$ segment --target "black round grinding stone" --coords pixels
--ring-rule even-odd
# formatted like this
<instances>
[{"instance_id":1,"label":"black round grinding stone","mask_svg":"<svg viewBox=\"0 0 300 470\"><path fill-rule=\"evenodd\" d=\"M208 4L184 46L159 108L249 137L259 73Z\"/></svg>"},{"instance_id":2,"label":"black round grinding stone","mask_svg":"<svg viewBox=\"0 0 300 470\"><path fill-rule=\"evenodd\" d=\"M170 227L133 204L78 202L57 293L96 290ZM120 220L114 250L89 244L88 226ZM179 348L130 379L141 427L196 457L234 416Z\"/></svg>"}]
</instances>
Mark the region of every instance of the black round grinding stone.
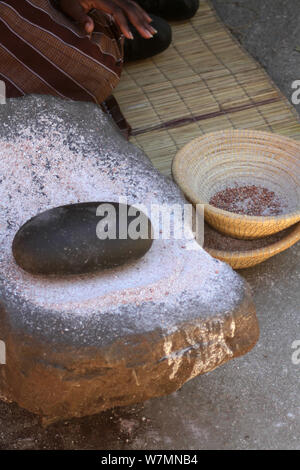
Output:
<instances>
[{"instance_id":1,"label":"black round grinding stone","mask_svg":"<svg viewBox=\"0 0 300 470\"><path fill-rule=\"evenodd\" d=\"M50 275L62 275L91 273L108 268L112 268L142 257L150 248L152 244L152 226L150 220L143 212L128 205L111 202L88 202L57 207L39 214L28 221L21 227L14 238L12 247L14 257L18 265L26 271L33 274Z\"/></svg>"}]
</instances>

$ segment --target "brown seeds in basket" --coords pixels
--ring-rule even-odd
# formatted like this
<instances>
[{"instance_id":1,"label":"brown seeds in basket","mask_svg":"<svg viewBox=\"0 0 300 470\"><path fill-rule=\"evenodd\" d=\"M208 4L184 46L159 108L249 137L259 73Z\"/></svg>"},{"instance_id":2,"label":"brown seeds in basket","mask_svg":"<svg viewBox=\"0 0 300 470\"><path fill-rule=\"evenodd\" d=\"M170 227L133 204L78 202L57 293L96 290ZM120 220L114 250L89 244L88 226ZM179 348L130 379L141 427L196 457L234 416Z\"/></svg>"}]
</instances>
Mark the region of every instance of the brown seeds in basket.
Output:
<instances>
[{"instance_id":1,"label":"brown seeds in basket","mask_svg":"<svg viewBox=\"0 0 300 470\"><path fill-rule=\"evenodd\" d=\"M251 216L275 216L283 213L287 206L285 202L281 199L272 191L260 186L251 185L233 187L217 192L210 200L210 204L220 209L239 214Z\"/></svg>"}]
</instances>

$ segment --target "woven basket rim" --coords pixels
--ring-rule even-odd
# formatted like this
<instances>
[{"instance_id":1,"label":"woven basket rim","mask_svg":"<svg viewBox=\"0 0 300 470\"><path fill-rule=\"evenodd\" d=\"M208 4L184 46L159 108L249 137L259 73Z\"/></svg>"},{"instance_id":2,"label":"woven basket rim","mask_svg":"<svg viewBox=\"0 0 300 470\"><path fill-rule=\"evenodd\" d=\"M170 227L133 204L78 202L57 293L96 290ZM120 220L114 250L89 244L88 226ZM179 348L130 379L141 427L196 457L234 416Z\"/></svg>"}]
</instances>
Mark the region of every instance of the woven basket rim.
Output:
<instances>
[{"instance_id":1,"label":"woven basket rim","mask_svg":"<svg viewBox=\"0 0 300 470\"><path fill-rule=\"evenodd\" d=\"M200 204L208 207L211 212L222 216L226 218L239 220L241 219L258 223L267 222L286 221L290 219L300 218L300 209L292 212L271 216L253 216L231 212L216 207L206 202L199 200L199 197L185 184L181 181L179 167L179 163L190 147L197 142L201 142L213 137L222 136L225 138L230 135L250 137L265 137L270 141L278 141L285 142L299 151L300 143L288 137L273 133L263 131L259 131L244 129L227 129L209 133L191 140L180 149L175 156L172 162L172 174L174 179L181 189L194 204Z\"/></svg>"},{"instance_id":2,"label":"woven basket rim","mask_svg":"<svg viewBox=\"0 0 300 470\"><path fill-rule=\"evenodd\" d=\"M214 253L214 257L224 257L232 259L238 259L240 260L245 258L250 259L259 256L263 257L265 253L270 257L290 247L296 243L300 240L300 221L293 226L291 226L295 228L291 232L280 240L264 247L252 250L242 251L236 251L218 250L213 248L205 249L210 253Z\"/></svg>"}]
</instances>

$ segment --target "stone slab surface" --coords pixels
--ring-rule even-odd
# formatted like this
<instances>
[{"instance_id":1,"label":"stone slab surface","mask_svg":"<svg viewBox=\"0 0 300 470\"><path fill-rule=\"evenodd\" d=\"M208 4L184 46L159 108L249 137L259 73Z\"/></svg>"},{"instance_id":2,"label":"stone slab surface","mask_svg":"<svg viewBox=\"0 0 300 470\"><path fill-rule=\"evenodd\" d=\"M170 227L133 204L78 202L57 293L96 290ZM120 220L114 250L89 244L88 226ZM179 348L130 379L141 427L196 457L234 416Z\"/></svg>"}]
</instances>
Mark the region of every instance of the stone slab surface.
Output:
<instances>
[{"instance_id":1,"label":"stone slab surface","mask_svg":"<svg viewBox=\"0 0 300 470\"><path fill-rule=\"evenodd\" d=\"M299 321L299 308L300 248L296 246L257 267L241 272L253 288L261 332L260 341L250 353L188 383L178 391L167 397L153 399L141 405L112 410L93 416L61 422L44 429L40 426L38 418L13 404L0 403L0 447L15 449L164 449L300 449L299 365L292 364L292 342L300 340Z\"/></svg>"},{"instance_id":2,"label":"stone slab surface","mask_svg":"<svg viewBox=\"0 0 300 470\"><path fill-rule=\"evenodd\" d=\"M49 277L29 274L18 266L12 256L11 243L16 232L25 222L38 213L63 205L85 202L127 200L128 204L143 204L151 220L153 204L183 206L186 202L178 188L171 180L161 176L142 152L124 140L97 105L62 101L49 97L27 97L9 102L0 108L1 124L0 132L2 177L0 187L1 214L0 293L0 311L1 339L5 341L7 349L7 363L2 369L0 389L2 393L22 406L50 420L92 414L115 406L126 405L173 392L189 380L249 351L258 340L258 327L254 307L247 284L227 265L211 258L194 240L178 239L157 239L143 258L119 267L94 274ZM181 216L175 215L172 219L174 226Z\"/></svg>"}]
</instances>

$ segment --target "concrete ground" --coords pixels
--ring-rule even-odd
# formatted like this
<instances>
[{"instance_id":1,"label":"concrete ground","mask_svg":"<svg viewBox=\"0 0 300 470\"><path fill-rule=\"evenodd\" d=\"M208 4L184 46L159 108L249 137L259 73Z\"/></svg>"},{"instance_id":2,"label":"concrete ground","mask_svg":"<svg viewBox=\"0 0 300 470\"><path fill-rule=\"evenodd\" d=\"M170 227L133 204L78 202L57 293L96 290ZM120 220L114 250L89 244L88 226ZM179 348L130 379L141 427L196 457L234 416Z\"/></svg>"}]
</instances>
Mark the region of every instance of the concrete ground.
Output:
<instances>
[{"instance_id":1,"label":"concrete ground","mask_svg":"<svg viewBox=\"0 0 300 470\"><path fill-rule=\"evenodd\" d=\"M300 406L299 393L300 364L296 365L296 351L292 347L295 341L300 341L300 291L299 287L300 271L300 243L289 250L255 268L241 271L252 287L261 329L261 338L254 350L245 357L235 360L208 374L195 379L171 396L152 400L139 406L111 411L96 416L59 423L45 429L41 427L37 418L14 405L0 403L0 449L223 449L300 449ZM260 61L287 96L291 97L291 83L300 78L300 33L300 5L298 0L243 0L237 1L213 0L218 12L249 51Z\"/></svg>"},{"instance_id":2,"label":"concrete ground","mask_svg":"<svg viewBox=\"0 0 300 470\"><path fill-rule=\"evenodd\" d=\"M211 0L219 15L232 32L249 52L266 68L269 74L286 96L290 99L294 90L290 87L294 81L300 79L300 5L298 0ZM300 104L295 107L300 113Z\"/></svg>"}]
</instances>

